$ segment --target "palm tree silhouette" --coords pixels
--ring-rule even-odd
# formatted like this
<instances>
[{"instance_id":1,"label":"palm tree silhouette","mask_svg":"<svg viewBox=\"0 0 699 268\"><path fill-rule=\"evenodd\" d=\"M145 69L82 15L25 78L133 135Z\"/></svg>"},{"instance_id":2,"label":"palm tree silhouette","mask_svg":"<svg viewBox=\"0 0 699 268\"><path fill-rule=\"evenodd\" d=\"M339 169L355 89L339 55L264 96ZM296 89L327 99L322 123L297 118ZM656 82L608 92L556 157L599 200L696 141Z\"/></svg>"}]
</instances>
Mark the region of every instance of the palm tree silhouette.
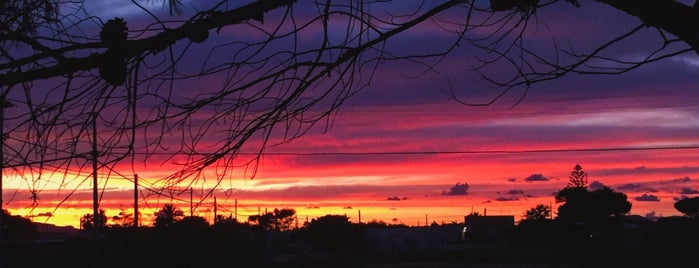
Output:
<instances>
[{"instance_id":1,"label":"palm tree silhouette","mask_svg":"<svg viewBox=\"0 0 699 268\"><path fill-rule=\"evenodd\" d=\"M154 227L158 228L169 227L179 220L184 217L184 212L180 209L176 208L173 204L166 204L163 208L156 213L156 217Z\"/></svg>"}]
</instances>

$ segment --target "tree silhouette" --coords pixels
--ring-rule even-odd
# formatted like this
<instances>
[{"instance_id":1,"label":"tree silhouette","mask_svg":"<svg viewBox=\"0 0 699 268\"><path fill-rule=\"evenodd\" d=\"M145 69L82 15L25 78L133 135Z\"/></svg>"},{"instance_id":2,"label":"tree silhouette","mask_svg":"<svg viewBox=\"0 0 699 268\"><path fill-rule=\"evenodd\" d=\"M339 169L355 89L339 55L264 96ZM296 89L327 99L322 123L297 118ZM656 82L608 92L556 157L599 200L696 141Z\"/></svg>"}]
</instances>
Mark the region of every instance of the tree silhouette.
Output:
<instances>
[{"instance_id":1,"label":"tree silhouette","mask_svg":"<svg viewBox=\"0 0 699 268\"><path fill-rule=\"evenodd\" d=\"M260 215L253 215L248 217L248 221L256 223L259 228L265 230L274 230L281 231L290 230L295 219L296 212L295 209L288 208L280 209L276 209L272 212L267 213Z\"/></svg>"},{"instance_id":2,"label":"tree silhouette","mask_svg":"<svg viewBox=\"0 0 699 268\"><path fill-rule=\"evenodd\" d=\"M542 204L538 204L525 212L522 220L516 225L515 230L512 235L512 241L515 246L528 247L550 247L551 245L562 246L562 242L565 238L558 228L558 226L555 221L551 219L552 211L552 207Z\"/></svg>"},{"instance_id":3,"label":"tree silhouette","mask_svg":"<svg viewBox=\"0 0 699 268\"><path fill-rule=\"evenodd\" d=\"M174 226L181 229L194 230L206 230L210 225L206 219L200 216L185 216L179 220L174 223Z\"/></svg>"},{"instance_id":4,"label":"tree silhouette","mask_svg":"<svg viewBox=\"0 0 699 268\"><path fill-rule=\"evenodd\" d=\"M100 209L96 217L91 214L86 214L80 218L80 226L85 230L104 230L107 226L107 219L106 213L104 209Z\"/></svg>"},{"instance_id":5,"label":"tree silhouette","mask_svg":"<svg viewBox=\"0 0 699 268\"><path fill-rule=\"evenodd\" d=\"M549 206L541 204L538 204L538 205L526 211L524 215L524 221L540 221L545 220L550 218L552 214L552 208Z\"/></svg>"},{"instance_id":6,"label":"tree silhouette","mask_svg":"<svg viewBox=\"0 0 699 268\"><path fill-rule=\"evenodd\" d=\"M196 1L191 9L177 1L130 1L131 13L121 18L99 18L81 1L55 0L1 1L0 18L5 23L0 28L0 103L10 102L15 106L4 117L7 150L2 155L4 166L15 169L17 174L63 173L64 182L87 175L90 160L98 160L98 168L114 171L117 163L168 162L175 158L182 168L174 171L150 189L157 194L177 195L174 185L200 179L206 167L218 167L217 181L230 175L231 167L246 166L255 171L259 158L269 145L288 142L304 134L314 126L325 122L349 97L368 86L382 62L397 61L416 64L429 71L454 50L467 49L474 52L479 64L467 68L497 88L497 97L486 103L471 103L460 100L455 88L450 94L463 103L471 105L488 105L515 87L526 87L570 74L620 74L674 56L699 51L699 39L693 26L698 20L695 8L677 1L598 1L582 3L569 0L480 2L457 0L427 1L408 4L402 1L352 1L348 4L323 1L266 0L243 3L236 1ZM559 41L551 37L552 50L541 51L528 42L547 18L544 11L564 6L579 5L599 3L638 19L638 25L590 47L559 49ZM408 52L392 50L393 41L427 24L452 36L452 42L443 46L427 46ZM609 57L609 51L628 42L635 42L634 36L654 34L659 42L636 61ZM145 5L152 2L167 3L167 15L151 10ZM37 183L27 183L33 192L41 192ZM401 5L400 10L385 13L397 4ZM97 145L91 143L93 134L99 136ZM259 153L252 156L240 153L247 150ZM89 152L93 145L100 151L94 155Z\"/></svg>"},{"instance_id":7,"label":"tree silhouette","mask_svg":"<svg viewBox=\"0 0 699 268\"><path fill-rule=\"evenodd\" d=\"M686 216L692 219L697 219L699 215L699 197L689 197L678 200L674 204L674 208Z\"/></svg>"},{"instance_id":8,"label":"tree silhouette","mask_svg":"<svg viewBox=\"0 0 699 268\"><path fill-rule=\"evenodd\" d=\"M632 205L627 199L625 194L617 192L606 186L596 190L590 191L587 187L587 174L583 171L581 165L576 165L570 176L570 183L555 195L556 203L564 203L558 207L558 213L556 219L559 223L570 226L568 228L582 228L584 231L583 236L607 241L611 239L619 242L623 228L623 220L622 216L630 212Z\"/></svg>"},{"instance_id":9,"label":"tree silhouette","mask_svg":"<svg viewBox=\"0 0 699 268\"><path fill-rule=\"evenodd\" d=\"M155 213L155 220L154 227L159 228L165 228L173 226L175 223L184 217L184 213L181 209L177 208L172 204L165 204L162 209Z\"/></svg>"},{"instance_id":10,"label":"tree silhouette","mask_svg":"<svg viewBox=\"0 0 699 268\"><path fill-rule=\"evenodd\" d=\"M584 171L581 165L577 164L571 172L569 176L569 181L568 186L571 187L576 187L585 188L588 186L588 182L587 178L588 174Z\"/></svg>"},{"instance_id":11,"label":"tree silhouette","mask_svg":"<svg viewBox=\"0 0 699 268\"><path fill-rule=\"evenodd\" d=\"M133 214L128 213L122 209L119 213L119 214L112 217L112 221L116 227L127 227L134 226L134 220Z\"/></svg>"},{"instance_id":12,"label":"tree silhouette","mask_svg":"<svg viewBox=\"0 0 699 268\"><path fill-rule=\"evenodd\" d=\"M628 199L627 195L615 191L608 187L605 186L600 189L592 191L593 199L601 217L618 216L622 216L630 212L632 206Z\"/></svg>"},{"instance_id":13,"label":"tree silhouette","mask_svg":"<svg viewBox=\"0 0 699 268\"><path fill-rule=\"evenodd\" d=\"M350 222L348 216L344 215L327 215L311 220L305 227L308 229L310 242L315 249L332 251L341 250L361 250L364 242L363 232L361 227ZM388 226L384 224L383 227L385 228Z\"/></svg>"}]
</instances>

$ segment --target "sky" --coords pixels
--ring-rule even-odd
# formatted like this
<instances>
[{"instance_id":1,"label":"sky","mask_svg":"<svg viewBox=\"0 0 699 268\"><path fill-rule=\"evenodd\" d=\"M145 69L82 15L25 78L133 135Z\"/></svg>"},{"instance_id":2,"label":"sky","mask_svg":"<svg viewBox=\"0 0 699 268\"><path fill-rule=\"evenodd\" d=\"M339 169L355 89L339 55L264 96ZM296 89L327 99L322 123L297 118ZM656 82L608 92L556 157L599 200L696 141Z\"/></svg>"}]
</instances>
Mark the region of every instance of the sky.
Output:
<instances>
[{"instance_id":1,"label":"sky","mask_svg":"<svg viewBox=\"0 0 699 268\"><path fill-rule=\"evenodd\" d=\"M553 195L568 183L568 175L578 163L588 174L591 188L606 186L627 195L632 205L631 214L653 217L679 215L672 205L680 198L699 195L699 98L699 56L686 53L618 75L570 75L554 80L531 85L529 89L514 88L488 106L464 105L446 92L453 90L461 102L476 103L492 100L498 91L478 81L468 67L476 63L472 46L456 49L427 73L424 65L390 61L379 66L369 85L347 100L326 124L318 124L302 137L268 148L255 169L236 168L221 181L203 179L161 195L148 189L173 170L176 161L137 164L100 182L100 205L110 217L120 212L133 213L134 173L139 175L138 199L144 225L149 225L154 212L165 204L173 203L187 214L203 216L211 221L215 213L246 220L248 216L279 208L295 208L300 222L329 214L345 214L354 222L377 220L414 226L430 223L463 222L464 216L474 212L484 215L513 215L518 219L529 209L541 204L557 207ZM637 25L636 19L597 3L585 2L581 8L563 7L538 11L539 27L527 41L542 52L551 48L550 36L555 36L560 43L585 51ZM55 182L61 177L55 174L42 182L38 203L32 204L26 181L7 173L3 179L3 206L14 215L30 216L35 221L79 227L79 217L92 212L92 180L84 174L70 178L69 183ZM451 39L433 26L425 25L387 44L392 51L404 52L448 46ZM620 47L611 49L609 55L624 59L637 59L657 42L657 36L651 28ZM107 8L117 1L103 1L100 7L88 6L101 18L120 16L138 19L138 12L127 7ZM507 75L506 67L490 70L493 75ZM205 172L214 177L217 171L211 168ZM196 81L204 86L218 81Z\"/></svg>"}]
</instances>

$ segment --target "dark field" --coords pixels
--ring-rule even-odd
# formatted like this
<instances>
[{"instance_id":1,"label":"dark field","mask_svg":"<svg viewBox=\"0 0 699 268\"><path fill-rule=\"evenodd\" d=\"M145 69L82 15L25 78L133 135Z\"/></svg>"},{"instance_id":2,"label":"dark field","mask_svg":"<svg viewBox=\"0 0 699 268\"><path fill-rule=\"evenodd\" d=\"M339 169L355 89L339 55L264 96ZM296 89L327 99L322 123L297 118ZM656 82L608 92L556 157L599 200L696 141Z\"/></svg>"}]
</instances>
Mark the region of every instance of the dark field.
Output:
<instances>
[{"instance_id":1,"label":"dark field","mask_svg":"<svg viewBox=\"0 0 699 268\"><path fill-rule=\"evenodd\" d=\"M425 267L520 268L539 267L550 268L587 267L696 267L696 239L699 229L694 223L654 225L632 230L624 230L613 238L599 239L547 235L537 232L534 237L518 238L513 234L506 243L489 241L432 240L427 242L393 235L389 244L365 236L346 236L347 232L339 232L335 238L328 234L321 244L312 235L302 230L274 234L233 230L199 230L159 231L152 228L126 228L110 230L94 238L94 233L86 233L62 240L48 241L30 241L5 243L3 253L3 267L192 267L365 267L380 268L403 267ZM406 228L402 230L407 233L418 231L434 235L438 230L447 226L433 226L432 229Z\"/></svg>"}]
</instances>

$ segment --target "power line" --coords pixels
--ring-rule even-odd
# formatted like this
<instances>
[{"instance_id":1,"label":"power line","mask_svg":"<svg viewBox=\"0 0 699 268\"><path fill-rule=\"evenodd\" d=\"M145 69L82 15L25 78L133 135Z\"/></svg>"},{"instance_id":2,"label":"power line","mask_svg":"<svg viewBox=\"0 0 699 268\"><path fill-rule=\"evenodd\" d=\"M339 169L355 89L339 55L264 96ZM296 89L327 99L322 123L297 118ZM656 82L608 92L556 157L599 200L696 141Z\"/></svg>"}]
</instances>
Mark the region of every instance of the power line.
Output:
<instances>
[{"instance_id":1,"label":"power line","mask_svg":"<svg viewBox=\"0 0 699 268\"><path fill-rule=\"evenodd\" d=\"M694 150L699 149L699 145L693 145L691 146L672 146L650 147L620 147L598 148L571 148L549 149L532 149L510 150L469 150L447 151L390 151L368 152L347 152L337 151L333 152L329 151L325 152L264 152L263 155L284 156L315 156L338 155L362 156L363 155L424 155L447 154L516 154L539 153L581 152L595 152L618 151L640 151L663 150ZM257 155L257 153L247 153L243 152L239 155Z\"/></svg>"}]
</instances>

